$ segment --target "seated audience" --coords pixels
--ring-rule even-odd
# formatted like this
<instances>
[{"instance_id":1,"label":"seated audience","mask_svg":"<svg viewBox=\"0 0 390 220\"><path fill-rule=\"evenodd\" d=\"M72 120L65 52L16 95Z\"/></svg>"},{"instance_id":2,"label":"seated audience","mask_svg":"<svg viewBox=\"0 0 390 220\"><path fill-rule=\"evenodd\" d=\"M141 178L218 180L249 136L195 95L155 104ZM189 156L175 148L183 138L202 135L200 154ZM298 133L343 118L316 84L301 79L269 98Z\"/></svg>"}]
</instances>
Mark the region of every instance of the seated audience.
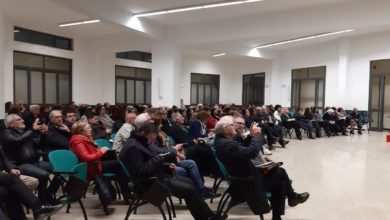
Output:
<instances>
[{"instance_id":1,"label":"seated audience","mask_svg":"<svg viewBox=\"0 0 390 220\"><path fill-rule=\"evenodd\" d=\"M189 129L189 134L195 139L208 137L207 130L207 121L210 116L211 115L207 112L205 111L201 111L196 114L195 118L191 123ZM203 110L203 105L202 108Z\"/></svg>"},{"instance_id":2,"label":"seated audience","mask_svg":"<svg viewBox=\"0 0 390 220\"><path fill-rule=\"evenodd\" d=\"M129 137L131 133L135 128L135 120L137 116L135 112L131 112L126 114L126 124L125 122L116 134L115 137L113 144L113 148L112 149L117 151L119 153L121 150L123 146L123 145Z\"/></svg>"},{"instance_id":3,"label":"seated audience","mask_svg":"<svg viewBox=\"0 0 390 220\"><path fill-rule=\"evenodd\" d=\"M114 121L107 113L108 109L106 109L105 105L98 104L96 107L96 113L98 116L98 121L102 123L106 128L111 130L113 127Z\"/></svg>"},{"instance_id":4,"label":"seated audience","mask_svg":"<svg viewBox=\"0 0 390 220\"><path fill-rule=\"evenodd\" d=\"M349 117L350 122L349 123L351 127L351 134L354 134L354 130L356 126L358 129L358 134L362 135L362 127L360 121L360 115L357 109L358 108L353 108L353 109Z\"/></svg>"},{"instance_id":5,"label":"seated audience","mask_svg":"<svg viewBox=\"0 0 390 220\"><path fill-rule=\"evenodd\" d=\"M45 161L39 161L40 157L34 145L34 141L33 136L34 132L40 132L43 128L38 124L38 120L35 121L33 125L33 130L24 131L25 126L23 120L19 115L11 114L6 117L5 122L7 128L3 133L2 140L3 148L5 156L15 163L18 167L21 174L37 178L39 182L38 189L38 196L42 204L54 204L56 202L52 196L57 190L60 184L59 179L54 178L49 188L47 187L49 180L49 176L52 169L51 164Z\"/></svg>"},{"instance_id":6,"label":"seated audience","mask_svg":"<svg viewBox=\"0 0 390 220\"><path fill-rule=\"evenodd\" d=\"M75 110L69 109L65 111L64 112L65 120L64 122L67 126L71 128L71 127L77 120L77 114Z\"/></svg>"},{"instance_id":7,"label":"seated audience","mask_svg":"<svg viewBox=\"0 0 390 220\"><path fill-rule=\"evenodd\" d=\"M337 119L336 123L338 127L338 131L342 132L343 137L344 136L349 136L346 133L346 124L347 116L343 108L339 107L337 110L336 115L337 115Z\"/></svg>"},{"instance_id":8,"label":"seated audience","mask_svg":"<svg viewBox=\"0 0 390 220\"><path fill-rule=\"evenodd\" d=\"M323 118L324 122L328 127L329 128L325 128L325 132L326 131L328 136L338 136L337 131L338 133L338 127L337 129L336 121L338 120L336 115L333 109L329 108L325 113L322 118Z\"/></svg>"},{"instance_id":9,"label":"seated audience","mask_svg":"<svg viewBox=\"0 0 390 220\"><path fill-rule=\"evenodd\" d=\"M50 151L54 150L63 149L68 150L69 148L68 144L70 136L71 136L70 128L64 123L63 118L62 112L59 110L53 110L49 113L49 117L50 123L48 124L47 141L47 146L49 150Z\"/></svg>"},{"instance_id":10,"label":"seated audience","mask_svg":"<svg viewBox=\"0 0 390 220\"><path fill-rule=\"evenodd\" d=\"M307 131L309 139L316 139L313 136L312 132L314 132L314 127L311 120L305 118L304 111L302 108L298 108L295 113L294 117L299 124L301 128L302 128Z\"/></svg>"},{"instance_id":11,"label":"seated audience","mask_svg":"<svg viewBox=\"0 0 390 220\"><path fill-rule=\"evenodd\" d=\"M194 219L200 219L204 220L211 219L222 219L212 212L210 209L200 196L198 190L194 185L191 180L181 176L174 178L172 176L172 170L175 169L175 164L167 160L176 157L176 150L173 149L159 148L154 144L157 137L157 129L153 123L145 123L137 130L132 132L131 136L126 142L122 150L119 155L119 157L124 163L131 175L136 178L140 178L157 177L160 182L170 189L173 195L179 198L183 198ZM168 152L168 156L164 154Z\"/></svg>"},{"instance_id":12,"label":"seated audience","mask_svg":"<svg viewBox=\"0 0 390 220\"><path fill-rule=\"evenodd\" d=\"M281 168L272 169L269 173L263 174L260 169L255 167L251 161L256 158L265 142L257 123L253 124L250 131L249 139L245 141L246 145L233 140L236 134L232 117L227 116L220 119L215 128L216 136L215 144L217 156L225 166L230 176L243 177L253 176L253 180L246 181L241 183L241 187L237 190L241 191L240 196L244 197L252 211L256 214L260 214L268 211L268 205L265 193L267 191L272 193L270 200L272 208L272 220L280 220L285 211L285 199L288 198L288 204L292 207L305 202L309 197L308 193L297 194L291 186L291 182L285 170Z\"/></svg>"},{"instance_id":13,"label":"seated audience","mask_svg":"<svg viewBox=\"0 0 390 220\"><path fill-rule=\"evenodd\" d=\"M301 128L299 123L295 120L295 118L290 117L289 113L288 112L288 108L283 107L281 113L282 125L288 129L294 129L295 131L296 137L300 140L302 140L302 135L300 129Z\"/></svg>"},{"instance_id":14,"label":"seated audience","mask_svg":"<svg viewBox=\"0 0 390 220\"><path fill-rule=\"evenodd\" d=\"M93 141L92 136L92 130L88 122L84 120L80 120L73 124L72 129L72 136L69 142L70 148L76 155L80 162L86 162L88 166L88 180L90 181L94 180L96 176L100 176L104 173L115 173L119 179L119 183L124 200L128 202L129 196L128 179L122 168L120 164L116 159L112 160L108 160L102 161L101 159L105 153L110 149L106 147L99 148Z\"/></svg>"},{"instance_id":15,"label":"seated audience","mask_svg":"<svg viewBox=\"0 0 390 220\"><path fill-rule=\"evenodd\" d=\"M111 130L106 128L98 119L98 115L97 114L92 112L88 112L86 116L89 124L92 129L92 135L93 139L104 139L108 140L111 139L110 134L111 134Z\"/></svg>"}]
</instances>

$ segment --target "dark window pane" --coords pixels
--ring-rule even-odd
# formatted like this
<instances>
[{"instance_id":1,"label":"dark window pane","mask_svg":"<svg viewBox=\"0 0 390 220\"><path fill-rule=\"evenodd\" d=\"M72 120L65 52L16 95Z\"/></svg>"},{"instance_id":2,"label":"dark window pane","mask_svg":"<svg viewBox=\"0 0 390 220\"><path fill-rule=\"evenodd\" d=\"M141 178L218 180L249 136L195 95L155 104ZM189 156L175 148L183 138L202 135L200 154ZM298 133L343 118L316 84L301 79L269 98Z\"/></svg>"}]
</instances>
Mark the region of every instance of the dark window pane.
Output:
<instances>
[{"instance_id":1,"label":"dark window pane","mask_svg":"<svg viewBox=\"0 0 390 220\"><path fill-rule=\"evenodd\" d=\"M46 104L55 104L57 103L56 92L56 74L54 73L46 73L45 76L45 86Z\"/></svg>"},{"instance_id":2,"label":"dark window pane","mask_svg":"<svg viewBox=\"0 0 390 220\"><path fill-rule=\"evenodd\" d=\"M116 103L122 103L120 104L126 103L125 100L125 95L124 97L125 91L125 80L123 79L116 79Z\"/></svg>"},{"instance_id":3,"label":"dark window pane","mask_svg":"<svg viewBox=\"0 0 390 220\"><path fill-rule=\"evenodd\" d=\"M31 43L33 43L48 46L53 46L54 48L54 36L42 33L36 32L32 32L31 35Z\"/></svg>"},{"instance_id":4,"label":"dark window pane","mask_svg":"<svg viewBox=\"0 0 390 220\"><path fill-rule=\"evenodd\" d=\"M24 53L18 52L14 52L14 65L17 66L32 67L39 68L43 68L43 56L39 55Z\"/></svg>"},{"instance_id":5,"label":"dark window pane","mask_svg":"<svg viewBox=\"0 0 390 220\"><path fill-rule=\"evenodd\" d=\"M28 72L24 70L15 70L14 76L15 80L14 84L15 88L15 102L23 101L25 103L29 102L28 101Z\"/></svg>"},{"instance_id":6,"label":"dark window pane","mask_svg":"<svg viewBox=\"0 0 390 220\"><path fill-rule=\"evenodd\" d=\"M150 81L151 77L151 70L149 69L137 69L137 78L142 79L149 79Z\"/></svg>"},{"instance_id":7,"label":"dark window pane","mask_svg":"<svg viewBox=\"0 0 390 220\"><path fill-rule=\"evenodd\" d=\"M59 103L61 104L65 104L69 102L70 100L69 93L70 95L70 82L69 75L67 74L60 74L58 75L59 83Z\"/></svg>"},{"instance_id":8,"label":"dark window pane","mask_svg":"<svg viewBox=\"0 0 390 220\"><path fill-rule=\"evenodd\" d=\"M15 27L14 28L14 40L25 42L29 42L30 34L27 30L21 28Z\"/></svg>"},{"instance_id":9,"label":"dark window pane","mask_svg":"<svg viewBox=\"0 0 390 220\"><path fill-rule=\"evenodd\" d=\"M57 37L56 39L55 37L55 47L63 49L69 49L70 51L71 47L71 41L69 39L61 38Z\"/></svg>"}]
</instances>

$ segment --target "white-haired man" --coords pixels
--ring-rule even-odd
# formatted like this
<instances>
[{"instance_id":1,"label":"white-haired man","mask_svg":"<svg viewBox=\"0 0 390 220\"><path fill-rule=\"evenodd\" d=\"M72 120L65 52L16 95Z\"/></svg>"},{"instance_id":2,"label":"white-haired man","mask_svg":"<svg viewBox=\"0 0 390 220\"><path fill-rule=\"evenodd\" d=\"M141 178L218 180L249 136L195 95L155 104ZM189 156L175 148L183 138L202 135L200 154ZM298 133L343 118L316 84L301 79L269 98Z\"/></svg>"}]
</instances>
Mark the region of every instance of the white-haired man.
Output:
<instances>
[{"instance_id":1,"label":"white-haired man","mask_svg":"<svg viewBox=\"0 0 390 220\"><path fill-rule=\"evenodd\" d=\"M306 201L309 197L308 193L296 194L291 185L290 179L284 169L277 169L273 170L266 175L261 173L253 164L251 160L258 157L260 151L265 142L257 123L253 123L251 127L249 136L245 143L241 143L233 140L236 135L233 118L230 116L225 116L217 123L214 130L216 134L215 143L216 152L217 156L225 166L230 176L239 177L246 177L250 176L254 179L236 184L234 191L238 194L233 194L232 198L238 195L246 200L253 213L258 215L269 211L267 199L265 195L265 191L273 193L270 199L273 213L273 220L281 220L281 215L284 215L285 207L285 200L287 195L289 206L295 206Z\"/></svg>"},{"instance_id":2,"label":"white-haired man","mask_svg":"<svg viewBox=\"0 0 390 220\"><path fill-rule=\"evenodd\" d=\"M113 144L113 150L115 150L119 153L121 150L123 146L123 145L129 137L131 133L135 128L135 123L137 116L138 115L134 112L131 112L126 114L126 123L122 125L122 126L118 131L115 136Z\"/></svg>"}]
</instances>

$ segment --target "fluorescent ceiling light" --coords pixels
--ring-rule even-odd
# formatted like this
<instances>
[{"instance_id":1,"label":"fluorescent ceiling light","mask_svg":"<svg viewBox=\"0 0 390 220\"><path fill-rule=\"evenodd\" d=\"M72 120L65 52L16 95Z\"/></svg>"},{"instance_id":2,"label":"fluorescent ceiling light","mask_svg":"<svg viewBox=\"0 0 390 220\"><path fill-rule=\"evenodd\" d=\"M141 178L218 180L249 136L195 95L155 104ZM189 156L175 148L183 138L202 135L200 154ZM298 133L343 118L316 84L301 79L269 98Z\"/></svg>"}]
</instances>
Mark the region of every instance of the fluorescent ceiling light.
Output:
<instances>
[{"instance_id":1,"label":"fluorescent ceiling light","mask_svg":"<svg viewBox=\"0 0 390 220\"><path fill-rule=\"evenodd\" d=\"M136 14L133 16L138 17L143 17L159 15L166 14L182 12L187 11L191 11L204 9L220 7L235 5L249 3L262 1L264 0L233 0L231 1L226 1L210 3L199 5L193 5L185 7L178 8L166 9L155 11L148 12Z\"/></svg>"},{"instance_id":2,"label":"fluorescent ceiling light","mask_svg":"<svg viewBox=\"0 0 390 220\"><path fill-rule=\"evenodd\" d=\"M346 33L354 31L353 29L350 29L346 30L334 32L323 33L314 35L297 38L283 41L267 44L254 47L254 49L258 49L267 48L269 47L281 45L291 43L307 40L318 38L320 38L335 35Z\"/></svg>"},{"instance_id":3,"label":"fluorescent ceiling light","mask_svg":"<svg viewBox=\"0 0 390 220\"><path fill-rule=\"evenodd\" d=\"M96 19L92 19L94 20L87 20L81 21L71 22L67 23L59 24L59 27L73 26L77 25L88 24L100 22L100 20Z\"/></svg>"},{"instance_id":4,"label":"fluorescent ceiling light","mask_svg":"<svg viewBox=\"0 0 390 220\"><path fill-rule=\"evenodd\" d=\"M227 54L223 53L218 53L220 54L214 54L213 57L225 56Z\"/></svg>"}]
</instances>

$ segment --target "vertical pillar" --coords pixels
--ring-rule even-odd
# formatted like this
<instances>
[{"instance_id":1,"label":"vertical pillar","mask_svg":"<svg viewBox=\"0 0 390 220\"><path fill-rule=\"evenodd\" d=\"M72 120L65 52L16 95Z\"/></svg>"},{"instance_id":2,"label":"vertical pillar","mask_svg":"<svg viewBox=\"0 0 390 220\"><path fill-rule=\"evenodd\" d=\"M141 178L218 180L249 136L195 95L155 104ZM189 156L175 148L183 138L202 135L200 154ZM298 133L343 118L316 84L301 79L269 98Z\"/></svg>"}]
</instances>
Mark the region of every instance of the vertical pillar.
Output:
<instances>
[{"instance_id":1,"label":"vertical pillar","mask_svg":"<svg viewBox=\"0 0 390 220\"><path fill-rule=\"evenodd\" d=\"M349 58L349 49L350 43L348 39L342 39L340 40L339 53L339 57L338 82L339 82L338 87L338 94L339 99L337 104L340 106L344 106L347 110L351 107L349 106L345 106L346 101L346 94L347 90L346 88L348 84L347 83L348 62Z\"/></svg>"},{"instance_id":2,"label":"vertical pillar","mask_svg":"<svg viewBox=\"0 0 390 220\"><path fill-rule=\"evenodd\" d=\"M180 105L180 97L179 90L181 75L181 56L180 51L172 42L160 42L153 45L152 50L152 55L153 59L152 64L152 105L156 107L165 106Z\"/></svg>"}]
</instances>

